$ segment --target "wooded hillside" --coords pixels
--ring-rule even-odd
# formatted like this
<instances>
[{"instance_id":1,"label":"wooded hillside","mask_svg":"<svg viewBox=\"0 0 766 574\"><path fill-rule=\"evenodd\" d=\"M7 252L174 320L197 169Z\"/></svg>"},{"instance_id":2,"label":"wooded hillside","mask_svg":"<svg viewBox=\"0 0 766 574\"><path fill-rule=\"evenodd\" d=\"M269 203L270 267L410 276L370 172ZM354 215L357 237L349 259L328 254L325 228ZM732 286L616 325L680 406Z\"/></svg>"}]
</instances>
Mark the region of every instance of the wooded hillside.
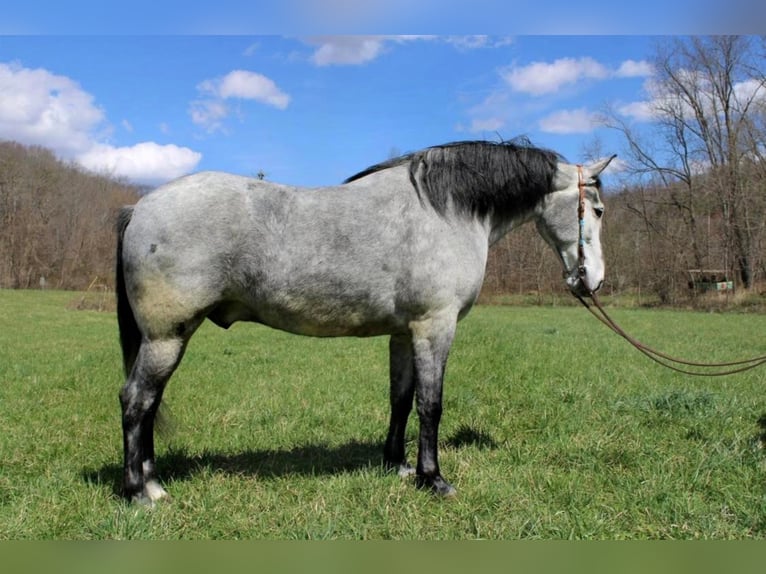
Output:
<instances>
[{"instance_id":1,"label":"wooded hillside","mask_svg":"<svg viewBox=\"0 0 766 574\"><path fill-rule=\"evenodd\" d=\"M106 177L89 174L77 167L60 161L48 150L37 147L27 147L11 142L0 142L0 288L27 288L86 289L93 283L112 285L115 245L114 220L117 209L122 205L136 203L138 188Z\"/></svg>"}]
</instances>

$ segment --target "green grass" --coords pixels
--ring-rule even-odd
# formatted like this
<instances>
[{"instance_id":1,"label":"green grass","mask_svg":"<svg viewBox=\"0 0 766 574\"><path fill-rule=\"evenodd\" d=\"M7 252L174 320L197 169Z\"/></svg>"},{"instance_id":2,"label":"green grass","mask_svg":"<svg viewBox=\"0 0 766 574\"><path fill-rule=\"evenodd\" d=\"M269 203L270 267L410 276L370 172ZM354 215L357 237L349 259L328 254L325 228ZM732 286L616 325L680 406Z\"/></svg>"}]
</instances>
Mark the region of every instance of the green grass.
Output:
<instances>
[{"instance_id":1,"label":"green grass","mask_svg":"<svg viewBox=\"0 0 766 574\"><path fill-rule=\"evenodd\" d=\"M387 339L315 339L296 337L254 325L238 324L226 332L206 323L195 336L166 393L170 427L158 440L158 470L173 499L152 509L131 507L117 497L121 458L118 393L122 380L114 314L67 309L76 293L0 291L0 539L168 539L233 538L308 539L508 539L763 538L766 534L765 369L720 379L697 379L675 374L651 363L577 307L543 308L478 307L460 325L447 372L440 449L442 472L459 490L454 500L439 500L381 469L381 445L387 426ZM705 360L727 359L765 353L766 316L616 309L615 318L641 339L668 352ZM408 433L409 458L414 459L417 423L413 417Z\"/></svg>"}]
</instances>

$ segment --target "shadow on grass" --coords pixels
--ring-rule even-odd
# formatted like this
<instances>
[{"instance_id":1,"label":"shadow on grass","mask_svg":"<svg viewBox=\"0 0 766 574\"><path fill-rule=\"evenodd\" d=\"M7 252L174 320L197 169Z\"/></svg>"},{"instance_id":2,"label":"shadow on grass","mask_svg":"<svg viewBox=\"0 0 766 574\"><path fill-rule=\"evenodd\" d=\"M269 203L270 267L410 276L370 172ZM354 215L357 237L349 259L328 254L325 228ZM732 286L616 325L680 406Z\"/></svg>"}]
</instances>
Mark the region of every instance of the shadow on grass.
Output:
<instances>
[{"instance_id":1,"label":"shadow on grass","mask_svg":"<svg viewBox=\"0 0 766 574\"><path fill-rule=\"evenodd\" d=\"M759 417L760 418L756 421L760 431L757 438L759 446L761 450L766 450L766 412Z\"/></svg>"},{"instance_id":2,"label":"shadow on grass","mask_svg":"<svg viewBox=\"0 0 766 574\"><path fill-rule=\"evenodd\" d=\"M243 475L267 478L281 477L293 475L314 476L337 474L366 468L379 467L383 473L382 443L352 440L342 445L336 446L317 444L296 447L291 449L246 451L235 453L206 452L190 453L185 450L171 450L157 457L158 474L161 481L188 480L205 471L217 471L235 475ZM122 465L116 462L94 469L83 469L82 476L86 483L110 485L115 495L120 495L122 475ZM447 439L446 446L457 448L473 445L483 448L496 448L496 443L489 435L463 425L453 436ZM410 446L410 457L414 459L415 453Z\"/></svg>"},{"instance_id":3,"label":"shadow on grass","mask_svg":"<svg viewBox=\"0 0 766 574\"><path fill-rule=\"evenodd\" d=\"M495 449L498 445L492 436L480 430L477 430L467 425L462 425L451 438L447 440L446 444L453 448L460 448L468 446L473 446L482 449Z\"/></svg>"}]
</instances>

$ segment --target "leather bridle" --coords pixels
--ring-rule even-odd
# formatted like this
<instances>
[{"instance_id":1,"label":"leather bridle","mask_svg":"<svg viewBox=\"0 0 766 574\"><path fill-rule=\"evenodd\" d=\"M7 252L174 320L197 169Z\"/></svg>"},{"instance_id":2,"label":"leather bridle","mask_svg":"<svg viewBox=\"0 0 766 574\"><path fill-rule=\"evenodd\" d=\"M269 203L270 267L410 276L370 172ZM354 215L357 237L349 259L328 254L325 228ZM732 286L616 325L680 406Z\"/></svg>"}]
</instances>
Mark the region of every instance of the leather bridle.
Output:
<instances>
[{"instance_id":1,"label":"leather bridle","mask_svg":"<svg viewBox=\"0 0 766 574\"><path fill-rule=\"evenodd\" d=\"M585 265L585 196L586 184L584 178L582 165L577 165L578 179L578 193L579 197L578 202L578 274L582 283L587 271Z\"/></svg>"}]
</instances>

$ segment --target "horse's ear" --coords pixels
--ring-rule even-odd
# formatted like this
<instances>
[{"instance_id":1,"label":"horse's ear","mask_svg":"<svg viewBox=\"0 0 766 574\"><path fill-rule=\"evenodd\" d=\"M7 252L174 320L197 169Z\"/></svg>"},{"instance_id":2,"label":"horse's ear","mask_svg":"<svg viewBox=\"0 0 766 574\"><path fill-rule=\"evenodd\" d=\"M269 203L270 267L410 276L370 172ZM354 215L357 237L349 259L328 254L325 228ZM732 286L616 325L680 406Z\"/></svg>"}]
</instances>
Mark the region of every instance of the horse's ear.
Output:
<instances>
[{"instance_id":1,"label":"horse's ear","mask_svg":"<svg viewBox=\"0 0 766 574\"><path fill-rule=\"evenodd\" d=\"M594 163L584 167L583 169L585 173L586 179L593 179L599 176L606 168L610 163L617 155L615 154L610 157L602 159Z\"/></svg>"}]
</instances>

